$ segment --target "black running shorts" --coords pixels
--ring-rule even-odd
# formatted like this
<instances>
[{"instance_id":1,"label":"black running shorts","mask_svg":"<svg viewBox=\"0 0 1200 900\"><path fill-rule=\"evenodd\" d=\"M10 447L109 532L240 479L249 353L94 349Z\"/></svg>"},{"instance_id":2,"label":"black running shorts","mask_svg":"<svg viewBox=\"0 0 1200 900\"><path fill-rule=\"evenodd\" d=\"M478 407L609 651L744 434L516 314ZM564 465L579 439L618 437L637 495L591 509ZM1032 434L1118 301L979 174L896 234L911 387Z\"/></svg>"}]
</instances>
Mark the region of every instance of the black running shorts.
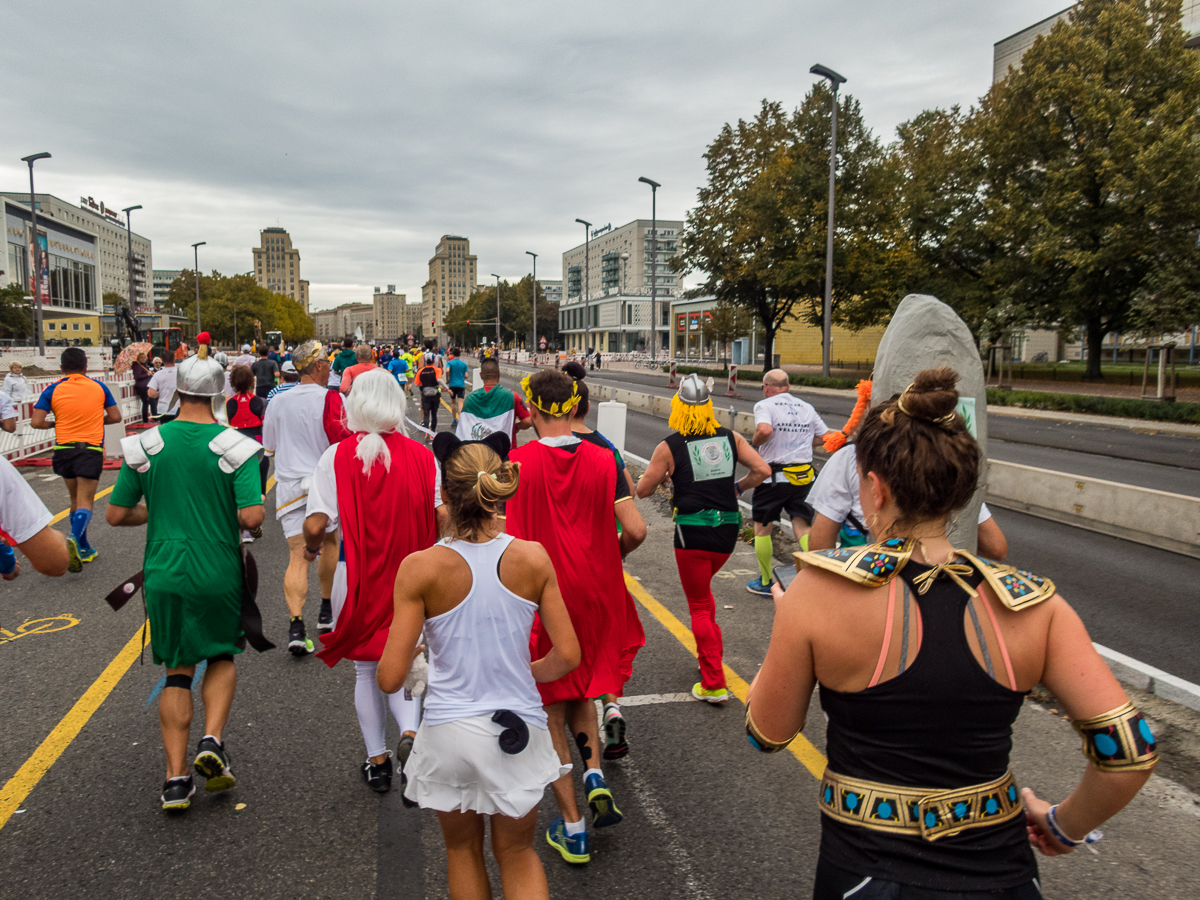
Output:
<instances>
[{"instance_id":1,"label":"black running shorts","mask_svg":"<svg viewBox=\"0 0 1200 900\"><path fill-rule=\"evenodd\" d=\"M788 483L773 483L768 482L760 485L754 489L752 499L752 518L755 523L764 525L775 523L785 511L789 518L799 518L810 524L814 516L814 512L806 500L812 484L799 486Z\"/></svg>"},{"instance_id":2,"label":"black running shorts","mask_svg":"<svg viewBox=\"0 0 1200 900\"><path fill-rule=\"evenodd\" d=\"M82 478L94 480L99 480L103 468L104 456L103 451L86 448L55 449L52 459L52 469L55 474L68 479Z\"/></svg>"},{"instance_id":3,"label":"black running shorts","mask_svg":"<svg viewBox=\"0 0 1200 900\"><path fill-rule=\"evenodd\" d=\"M452 395L452 398L459 399L463 399L465 394L465 387L455 387L451 386L450 391Z\"/></svg>"}]
</instances>

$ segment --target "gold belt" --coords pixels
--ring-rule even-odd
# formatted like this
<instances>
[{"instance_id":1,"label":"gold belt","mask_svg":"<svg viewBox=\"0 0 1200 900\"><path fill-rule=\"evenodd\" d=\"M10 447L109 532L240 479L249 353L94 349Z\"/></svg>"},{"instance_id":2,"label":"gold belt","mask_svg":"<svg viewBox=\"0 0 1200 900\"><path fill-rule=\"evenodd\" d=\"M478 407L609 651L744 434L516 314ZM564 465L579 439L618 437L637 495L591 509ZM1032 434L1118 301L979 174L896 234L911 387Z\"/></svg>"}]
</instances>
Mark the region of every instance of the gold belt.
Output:
<instances>
[{"instance_id":1,"label":"gold belt","mask_svg":"<svg viewBox=\"0 0 1200 900\"><path fill-rule=\"evenodd\" d=\"M932 841L967 830L1006 822L1023 813L1014 777L1011 772L991 782L950 790L929 789L878 783L840 775L826 768L822 781L819 804L822 813L838 821L888 833L909 835Z\"/></svg>"}]
</instances>

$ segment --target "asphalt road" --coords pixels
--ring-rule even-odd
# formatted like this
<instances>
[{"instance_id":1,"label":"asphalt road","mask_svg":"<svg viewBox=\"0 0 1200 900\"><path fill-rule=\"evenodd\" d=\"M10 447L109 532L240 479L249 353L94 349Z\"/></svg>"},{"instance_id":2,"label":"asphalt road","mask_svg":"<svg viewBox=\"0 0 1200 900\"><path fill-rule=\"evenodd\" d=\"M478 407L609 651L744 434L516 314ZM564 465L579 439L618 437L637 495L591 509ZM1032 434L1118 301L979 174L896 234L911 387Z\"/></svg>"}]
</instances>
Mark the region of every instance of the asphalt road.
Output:
<instances>
[{"instance_id":1,"label":"asphalt road","mask_svg":"<svg viewBox=\"0 0 1200 900\"><path fill-rule=\"evenodd\" d=\"M1076 607L1097 642L1193 682L1200 683L1200 659L1193 648L1200 645L1200 619L1195 610L1196 585L1200 583L1200 560L1156 549L1008 510L992 509L1009 542L1009 561L1056 581L1061 593ZM668 432L664 419L637 412L628 413L625 448L646 460Z\"/></svg>"},{"instance_id":2,"label":"asphalt road","mask_svg":"<svg viewBox=\"0 0 1200 900\"><path fill-rule=\"evenodd\" d=\"M239 689L226 735L239 785L224 795L199 794L191 810L180 816L163 815L157 803L163 767L154 694L162 669L134 661L55 761L37 749L142 626L138 604L113 614L101 597L140 565L145 531L96 525L91 534L102 555L80 575L51 579L30 572L3 588L0 624L14 632L27 620L70 615L77 625L0 642L0 701L6 713L0 745L0 779L7 779L29 760L52 763L0 831L0 880L5 898L374 898L446 898L445 857L435 816L403 808L397 794L372 795L357 774L363 750L352 706L353 670L345 664L331 670L314 658L295 659L281 650L239 656ZM697 663L682 641L689 618L674 566L665 503L656 498L639 502L650 536L626 566L661 609L640 608L648 639L627 688L632 754L604 767L626 821L593 836L593 863L570 868L538 838L537 846L556 898L620 896L670 898L804 897L810 893L820 830L815 777L793 754L757 755L744 741L740 701L721 708L675 698L696 681ZM1099 851L1041 863L1041 878L1048 898L1193 897L1199 873L1200 821L1191 795L1157 774L1144 794L1108 825ZM1031 700L1016 723L1013 764L1021 783L1054 800L1065 796L1084 766L1069 724ZM748 682L765 652L774 607L743 590L755 567L752 549L741 545L714 585L729 667ZM254 549L261 573L260 599L268 635L281 642L287 630L281 583L287 551L273 519ZM61 482L32 480L54 511L66 505ZM824 746L823 719L816 706L804 733L818 753ZM542 825L557 814L548 793L541 806ZM317 595L314 572L307 618L314 621Z\"/></svg>"},{"instance_id":3,"label":"asphalt road","mask_svg":"<svg viewBox=\"0 0 1200 900\"><path fill-rule=\"evenodd\" d=\"M1124 428L1031 417L995 415L988 418L989 455L1000 460L1193 496L1200 496L1200 439L1153 431L1154 423L1147 422L1138 433ZM668 397L667 376L647 371L623 372L612 370L591 371L587 379ZM794 389L798 395L813 405L830 427L842 428L854 405L853 397L820 393L802 388ZM722 408L732 406L740 412L751 412L754 402L762 397L758 382L743 382L739 386L740 399L724 398L719 384L713 401Z\"/></svg>"}]
</instances>

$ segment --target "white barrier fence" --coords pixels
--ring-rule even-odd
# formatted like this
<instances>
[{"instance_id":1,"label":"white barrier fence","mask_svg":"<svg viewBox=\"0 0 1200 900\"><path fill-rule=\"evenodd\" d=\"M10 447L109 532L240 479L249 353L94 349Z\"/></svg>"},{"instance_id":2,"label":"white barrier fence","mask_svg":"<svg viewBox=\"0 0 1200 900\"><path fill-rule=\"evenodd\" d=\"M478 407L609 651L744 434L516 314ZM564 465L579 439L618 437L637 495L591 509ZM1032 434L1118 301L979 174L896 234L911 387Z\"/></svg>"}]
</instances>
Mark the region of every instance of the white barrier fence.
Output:
<instances>
[{"instance_id":1,"label":"white barrier fence","mask_svg":"<svg viewBox=\"0 0 1200 900\"><path fill-rule=\"evenodd\" d=\"M17 427L14 433L0 432L0 454L10 462L50 451L55 442L53 429L33 429L30 423L34 405L45 387L57 381L59 377L40 377L29 380L33 395L17 404ZM122 423L105 427L105 447L107 456L119 456L119 439L124 436L124 425L141 420L141 402L134 391L134 383L131 376L116 378L111 376L101 379L108 387L122 412Z\"/></svg>"}]
</instances>

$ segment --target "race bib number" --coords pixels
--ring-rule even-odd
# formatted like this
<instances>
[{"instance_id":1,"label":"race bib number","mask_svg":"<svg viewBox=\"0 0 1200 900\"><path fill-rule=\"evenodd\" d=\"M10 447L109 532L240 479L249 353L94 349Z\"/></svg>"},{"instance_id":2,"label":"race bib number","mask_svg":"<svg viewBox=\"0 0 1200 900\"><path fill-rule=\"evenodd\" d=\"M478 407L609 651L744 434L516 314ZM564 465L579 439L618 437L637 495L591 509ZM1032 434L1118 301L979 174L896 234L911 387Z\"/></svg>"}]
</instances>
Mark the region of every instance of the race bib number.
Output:
<instances>
[{"instance_id":1,"label":"race bib number","mask_svg":"<svg viewBox=\"0 0 1200 900\"><path fill-rule=\"evenodd\" d=\"M735 461L729 439L724 436L689 442L688 450L693 472L693 480L698 482L731 477L734 471Z\"/></svg>"}]
</instances>

